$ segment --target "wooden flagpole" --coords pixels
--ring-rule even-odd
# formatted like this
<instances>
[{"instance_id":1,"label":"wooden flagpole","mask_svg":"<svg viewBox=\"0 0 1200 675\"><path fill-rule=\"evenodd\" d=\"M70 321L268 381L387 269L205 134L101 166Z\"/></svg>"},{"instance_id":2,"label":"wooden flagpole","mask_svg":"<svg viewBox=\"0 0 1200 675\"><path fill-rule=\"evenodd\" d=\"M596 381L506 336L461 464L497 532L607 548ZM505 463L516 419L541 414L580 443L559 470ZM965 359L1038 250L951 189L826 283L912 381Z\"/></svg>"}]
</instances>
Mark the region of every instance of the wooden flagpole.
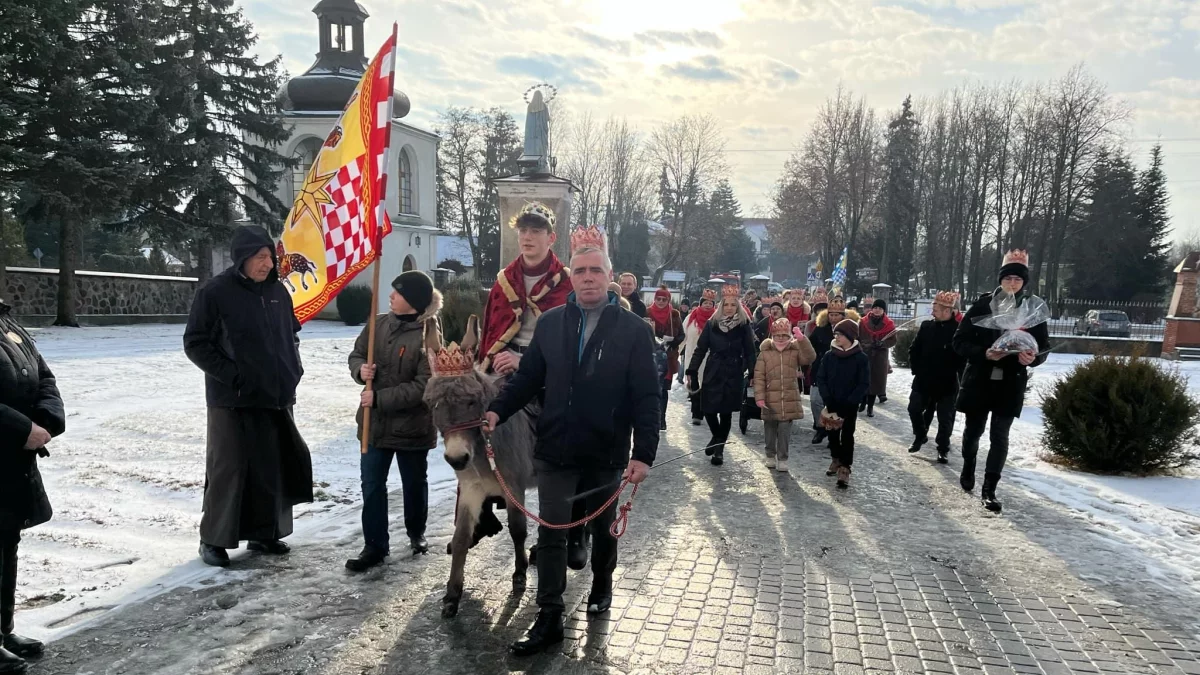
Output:
<instances>
[{"instance_id":1,"label":"wooden flagpole","mask_svg":"<svg viewBox=\"0 0 1200 675\"><path fill-rule=\"evenodd\" d=\"M376 214L376 230L374 240L376 259L373 265L371 307L368 330L367 365L374 365L374 356L379 290L380 271L382 262L382 240L383 220L380 216L380 211L386 212L386 169L389 165L390 157L390 138L394 87L398 24L393 23L391 69L389 75L386 123L388 128L383 155L384 172L380 179L379 209ZM371 416L372 408L363 410L363 428L360 446L360 453L366 455L370 437ZM373 379L366 382L366 391L374 392Z\"/></svg>"}]
</instances>

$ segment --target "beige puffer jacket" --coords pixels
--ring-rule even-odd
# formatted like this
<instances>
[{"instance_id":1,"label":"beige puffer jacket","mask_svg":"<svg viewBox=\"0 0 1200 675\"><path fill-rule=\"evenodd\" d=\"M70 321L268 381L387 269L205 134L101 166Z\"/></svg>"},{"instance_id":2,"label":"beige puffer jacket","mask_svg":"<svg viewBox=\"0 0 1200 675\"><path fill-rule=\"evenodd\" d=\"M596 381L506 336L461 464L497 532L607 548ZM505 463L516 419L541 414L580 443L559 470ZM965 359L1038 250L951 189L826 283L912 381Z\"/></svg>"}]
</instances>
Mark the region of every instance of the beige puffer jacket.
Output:
<instances>
[{"instance_id":1,"label":"beige puffer jacket","mask_svg":"<svg viewBox=\"0 0 1200 675\"><path fill-rule=\"evenodd\" d=\"M762 410L763 421L790 421L804 418L804 412L798 380L801 368L814 362L816 355L812 344L807 338L793 339L782 351L777 349L772 340L768 339L762 342L754 373L754 388L756 401L766 401L767 409Z\"/></svg>"}]
</instances>

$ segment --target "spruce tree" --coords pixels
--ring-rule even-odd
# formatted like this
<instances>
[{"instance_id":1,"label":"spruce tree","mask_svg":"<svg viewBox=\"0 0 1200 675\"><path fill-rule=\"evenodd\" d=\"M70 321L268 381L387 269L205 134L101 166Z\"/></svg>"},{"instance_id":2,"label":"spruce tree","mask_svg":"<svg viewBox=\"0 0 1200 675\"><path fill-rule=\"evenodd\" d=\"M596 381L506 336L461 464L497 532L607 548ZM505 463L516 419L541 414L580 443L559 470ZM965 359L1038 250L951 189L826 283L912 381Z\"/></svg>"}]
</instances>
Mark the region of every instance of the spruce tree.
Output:
<instances>
[{"instance_id":1,"label":"spruce tree","mask_svg":"<svg viewBox=\"0 0 1200 675\"><path fill-rule=\"evenodd\" d=\"M1071 297L1089 300L1127 300L1136 293L1141 273L1136 253L1143 238L1138 221L1139 198L1136 172L1129 157L1102 151L1089 177L1085 198L1079 209L1076 224L1077 236L1073 237L1073 268L1068 290Z\"/></svg>"},{"instance_id":2,"label":"spruce tree","mask_svg":"<svg viewBox=\"0 0 1200 675\"><path fill-rule=\"evenodd\" d=\"M493 108L478 114L483 131L483 148L478 179L483 188L475 206L475 218L480 256L480 275L488 277L498 274L500 267L500 239L501 227L498 195L493 183L494 179L518 174L518 168L516 162L523 150L522 140L515 119L507 112L499 108Z\"/></svg>"},{"instance_id":3,"label":"spruce tree","mask_svg":"<svg viewBox=\"0 0 1200 675\"><path fill-rule=\"evenodd\" d=\"M195 251L199 276L205 280L212 272L211 247L226 240L236 221L243 218L278 235L291 204L280 201L275 192L280 179L293 162L279 153L279 146L287 140L291 131L276 109L275 98L282 82L279 57L263 63L251 53L259 37L232 0L171 0L161 3L163 29L167 36L157 47L153 73L159 84L154 97L161 115L143 130L144 147L154 172L134 197L140 208L126 224L146 232L155 243Z\"/></svg>"},{"instance_id":4,"label":"spruce tree","mask_svg":"<svg viewBox=\"0 0 1200 675\"><path fill-rule=\"evenodd\" d=\"M136 152L135 133L153 113L146 66L151 60L159 5L148 0L48 0L24 4L23 11L15 11L12 2L4 5L4 17L17 16L24 27L3 46L5 102L16 102L6 114L15 119L2 136L5 178L21 195L20 217L27 221L57 227L60 253L56 325L77 326L75 272L81 257L81 241L86 230L119 217L133 186L141 179L143 158Z\"/></svg>"},{"instance_id":5,"label":"spruce tree","mask_svg":"<svg viewBox=\"0 0 1200 675\"><path fill-rule=\"evenodd\" d=\"M1137 270L1131 282L1135 283L1135 295L1142 294L1155 296L1164 292L1172 262L1169 258L1170 250L1170 222L1168 210L1169 200L1166 184L1161 145L1156 144L1152 149L1150 166L1140 174L1138 181L1138 206L1137 211L1138 237L1136 253L1134 258Z\"/></svg>"},{"instance_id":6,"label":"spruce tree","mask_svg":"<svg viewBox=\"0 0 1200 675\"><path fill-rule=\"evenodd\" d=\"M900 113L889 123L885 156L886 181L883 188L883 227L879 265L880 281L908 289L913 267L913 256L919 216L916 185L918 169L919 123L912 109L911 95L904 100Z\"/></svg>"}]
</instances>

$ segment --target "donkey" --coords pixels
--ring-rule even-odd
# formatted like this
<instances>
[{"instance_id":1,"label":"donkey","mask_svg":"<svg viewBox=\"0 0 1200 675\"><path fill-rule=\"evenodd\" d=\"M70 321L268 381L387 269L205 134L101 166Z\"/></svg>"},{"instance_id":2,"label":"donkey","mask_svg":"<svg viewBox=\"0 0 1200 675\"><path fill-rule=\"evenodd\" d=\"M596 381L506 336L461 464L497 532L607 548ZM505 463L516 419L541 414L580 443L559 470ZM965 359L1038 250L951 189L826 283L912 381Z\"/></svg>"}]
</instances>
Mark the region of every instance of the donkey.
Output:
<instances>
[{"instance_id":1,"label":"donkey","mask_svg":"<svg viewBox=\"0 0 1200 675\"><path fill-rule=\"evenodd\" d=\"M423 397L432 411L434 424L443 435L445 450L444 458L456 472L459 490L455 531L451 542L452 566L442 611L444 619L456 616L463 593L465 561L484 502L491 497L506 498L492 471L486 455L486 442L481 427L461 428L483 419L488 406L498 393L497 382L473 368L464 368L440 374L435 366ZM533 458L536 437L532 419L524 410L497 427L492 436L497 466L513 495L524 503L527 490L536 486ZM515 570L512 576L512 593L520 596L526 589L529 560L525 547L527 535L527 518L516 505L507 503L508 527L515 547ZM435 322L426 322L424 341L427 356L435 365L437 356L443 349L441 331ZM479 321L473 314L469 319L460 350L473 362L479 342Z\"/></svg>"}]
</instances>

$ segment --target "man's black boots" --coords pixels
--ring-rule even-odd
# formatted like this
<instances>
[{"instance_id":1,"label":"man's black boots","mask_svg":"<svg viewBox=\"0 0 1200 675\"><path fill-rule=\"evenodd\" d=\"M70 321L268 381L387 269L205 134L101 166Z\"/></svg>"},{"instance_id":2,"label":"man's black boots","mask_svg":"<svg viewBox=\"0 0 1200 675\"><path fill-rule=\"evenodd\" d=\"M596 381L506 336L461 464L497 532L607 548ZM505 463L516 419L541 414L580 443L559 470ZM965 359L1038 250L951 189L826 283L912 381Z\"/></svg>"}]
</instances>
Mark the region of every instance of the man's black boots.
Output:
<instances>
[{"instance_id":1,"label":"man's black boots","mask_svg":"<svg viewBox=\"0 0 1200 675\"><path fill-rule=\"evenodd\" d=\"M520 657L530 656L540 653L553 646L561 643L564 639L564 631L563 614L561 610L550 610L542 609L539 613L535 622L523 639L511 645L509 650L512 655Z\"/></svg>"}]
</instances>

